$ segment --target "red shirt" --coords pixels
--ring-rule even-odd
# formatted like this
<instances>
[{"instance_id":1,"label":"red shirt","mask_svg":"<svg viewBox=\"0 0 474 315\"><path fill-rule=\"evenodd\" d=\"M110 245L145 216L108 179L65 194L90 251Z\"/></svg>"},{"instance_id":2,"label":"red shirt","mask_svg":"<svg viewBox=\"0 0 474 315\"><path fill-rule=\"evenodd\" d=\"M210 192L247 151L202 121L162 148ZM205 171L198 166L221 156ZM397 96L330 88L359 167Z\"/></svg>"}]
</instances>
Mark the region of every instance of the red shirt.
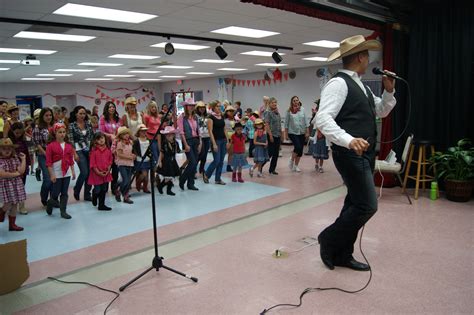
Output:
<instances>
[{"instance_id":1,"label":"red shirt","mask_svg":"<svg viewBox=\"0 0 474 315\"><path fill-rule=\"evenodd\" d=\"M231 137L231 141L233 145L233 153L236 154L241 154L245 153L245 135L241 134L239 137L238 135L234 133Z\"/></svg>"},{"instance_id":2,"label":"red shirt","mask_svg":"<svg viewBox=\"0 0 474 315\"><path fill-rule=\"evenodd\" d=\"M155 117L150 115L145 114L144 117L144 123L148 129L147 132L147 138L151 140L153 139L153 137L160 126L161 123L160 118L159 116Z\"/></svg>"}]
</instances>

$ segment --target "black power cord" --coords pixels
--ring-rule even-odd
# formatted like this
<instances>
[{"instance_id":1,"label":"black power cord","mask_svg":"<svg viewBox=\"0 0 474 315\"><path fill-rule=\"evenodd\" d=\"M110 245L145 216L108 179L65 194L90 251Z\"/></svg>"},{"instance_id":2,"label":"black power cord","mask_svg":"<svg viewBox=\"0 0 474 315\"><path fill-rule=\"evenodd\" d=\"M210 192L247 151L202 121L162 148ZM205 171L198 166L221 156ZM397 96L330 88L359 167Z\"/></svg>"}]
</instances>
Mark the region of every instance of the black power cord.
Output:
<instances>
[{"instance_id":1,"label":"black power cord","mask_svg":"<svg viewBox=\"0 0 474 315\"><path fill-rule=\"evenodd\" d=\"M298 308L302 305L303 297L305 294L316 291L322 291L335 290L343 292L352 294L360 292L367 288L371 281L372 277L372 270L368 261L362 249L361 243L365 226L363 226L361 232L359 243L359 248L362 255L365 261L369 267L369 278L366 284L361 288L357 290L347 290L335 287L320 287L314 288L316 287L307 288L300 294L299 299L299 304L287 304L289 303L282 304L278 304L268 308L264 309L260 314L261 315L265 314L271 310L276 308L285 306Z\"/></svg>"},{"instance_id":2,"label":"black power cord","mask_svg":"<svg viewBox=\"0 0 474 315\"><path fill-rule=\"evenodd\" d=\"M98 286L87 282L77 281L66 281L62 280L52 277L48 277L46 278L55 281L56 281L67 284L79 284L86 285L97 288L97 289L115 294L116 295L107 306L105 309L103 314L105 315L106 314L108 309L112 304L120 295L118 292L104 288Z\"/></svg>"}]
</instances>

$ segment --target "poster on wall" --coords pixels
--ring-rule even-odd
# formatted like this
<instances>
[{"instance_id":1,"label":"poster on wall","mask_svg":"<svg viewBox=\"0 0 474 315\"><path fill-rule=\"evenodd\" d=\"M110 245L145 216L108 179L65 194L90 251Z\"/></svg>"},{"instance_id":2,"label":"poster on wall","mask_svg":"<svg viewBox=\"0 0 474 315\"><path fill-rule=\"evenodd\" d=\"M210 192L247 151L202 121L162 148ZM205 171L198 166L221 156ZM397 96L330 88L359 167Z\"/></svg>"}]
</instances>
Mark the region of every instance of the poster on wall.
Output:
<instances>
[{"instance_id":1,"label":"poster on wall","mask_svg":"<svg viewBox=\"0 0 474 315\"><path fill-rule=\"evenodd\" d=\"M18 105L19 111L19 117L22 122L27 116L31 117L33 116L31 112L31 105L29 104L20 104Z\"/></svg>"}]
</instances>

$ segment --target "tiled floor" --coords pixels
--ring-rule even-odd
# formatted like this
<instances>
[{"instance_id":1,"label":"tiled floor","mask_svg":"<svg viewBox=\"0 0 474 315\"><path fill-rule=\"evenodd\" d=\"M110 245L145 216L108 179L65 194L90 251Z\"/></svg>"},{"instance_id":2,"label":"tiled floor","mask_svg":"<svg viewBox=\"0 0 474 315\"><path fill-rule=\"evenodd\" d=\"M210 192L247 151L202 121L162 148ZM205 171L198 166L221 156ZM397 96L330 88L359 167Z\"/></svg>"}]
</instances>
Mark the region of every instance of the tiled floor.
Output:
<instances>
[{"instance_id":1,"label":"tiled floor","mask_svg":"<svg viewBox=\"0 0 474 315\"><path fill-rule=\"evenodd\" d=\"M169 266L199 278L197 284L163 269L159 273L151 272L124 291L110 309L108 314L255 314L276 303L297 303L300 292L307 287L328 286L356 289L366 284L368 274L337 268L333 271L326 270L319 259L317 244L283 259L272 258L271 253L284 245L290 250L305 245L298 240L306 236L314 236L335 219L340 209L345 190L332 164L328 162L325 174L315 174L310 158L304 159L302 174L289 173L284 157L280 163L280 175L240 185L228 185L224 188L211 185L199 184L213 199L194 202L186 199L192 192L181 193L176 202L194 206L175 211L176 215L159 230L160 252ZM309 293L300 309L280 309L271 313L306 314L320 313L327 314L354 313L471 314L474 304L474 202L460 204L441 199L433 202L422 196L411 207L398 188L384 189L377 215L367 224L362 244L374 272L372 282L365 291L352 295L334 291ZM115 290L150 265L153 256L152 235L146 228L146 221L134 220L114 209L110 214L121 219L110 219L118 230L129 231L109 237L110 231L104 232L104 239L97 242L85 242L69 253L31 263L32 279L22 290L0 297L0 313L43 314L101 314L114 295L81 286L53 283L43 279L48 275L60 275L67 280L89 281ZM97 215L78 203L74 219L83 226L82 215ZM142 227L130 231L123 227L125 223ZM44 217L46 223L60 220ZM143 215L147 209L133 209ZM362 258L356 249L356 257ZM235 197L222 198L230 194Z\"/></svg>"}]
</instances>

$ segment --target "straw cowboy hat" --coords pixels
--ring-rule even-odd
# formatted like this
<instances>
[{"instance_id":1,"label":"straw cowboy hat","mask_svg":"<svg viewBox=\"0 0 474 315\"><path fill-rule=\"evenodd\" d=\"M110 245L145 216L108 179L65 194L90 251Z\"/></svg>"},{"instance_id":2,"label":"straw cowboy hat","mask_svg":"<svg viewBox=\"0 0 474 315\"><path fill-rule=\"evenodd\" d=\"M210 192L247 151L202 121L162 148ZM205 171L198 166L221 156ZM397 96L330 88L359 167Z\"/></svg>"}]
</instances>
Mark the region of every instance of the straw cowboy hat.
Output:
<instances>
[{"instance_id":1,"label":"straw cowboy hat","mask_svg":"<svg viewBox=\"0 0 474 315\"><path fill-rule=\"evenodd\" d=\"M0 140L0 147L10 147L14 148L19 146L15 144L14 145L11 139L9 138L3 138L1 139Z\"/></svg>"},{"instance_id":2,"label":"straw cowboy hat","mask_svg":"<svg viewBox=\"0 0 474 315\"><path fill-rule=\"evenodd\" d=\"M177 133L178 131L178 129L176 129L172 126L167 126L162 130L159 132L162 134L170 134Z\"/></svg>"},{"instance_id":3,"label":"straw cowboy hat","mask_svg":"<svg viewBox=\"0 0 474 315\"><path fill-rule=\"evenodd\" d=\"M331 61L366 50L377 51L382 49L381 43L377 40L366 40L364 36L360 35L356 35L345 39L340 42L340 48L332 53L328 58L327 61Z\"/></svg>"},{"instance_id":4,"label":"straw cowboy hat","mask_svg":"<svg viewBox=\"0 0 474 315\"><path fill-rule=\"evenodd\" d=\"M40 112L41 114L41 110L42 109L39 108L35 109L35 110L33 114L33 116L35 119L39 118Z\"/></svg>"},{"instance_id":5,"label":"straw cowboy hat","mask_svg":"<svg viewBox=\"0 0 474 315\"><path fill-rule=\"evenodd\" d=\"M235 108L233 106L229 105L225 108L225 112L230 111L235 111Z\"/></svg>"},{"instance_id":6,"label":"straw cowboy hat","mask_svg":"<svg viewBox=\"0 0 474 315\"><path fill-rule=\"evenodd\" d=\"M198 101L196 105L196 108L198 108L202 107L206 108L206 106L204 102L200 101Z\"/></svg>"},{"instance_id":7,"label":"straw cowboy hat","mask_svg":"<svg viewBox=\"0 0 474 315\"><path fill-rule=\"evenodd\" d=\"M145 131L149 129L145 126L147 125L141 124L139 126L138 124L136 135L135 133L135 137L139 137L139 135L140 131L144 130Z\"/></svg>"},{"instance_id":8,"label":"straw cowboy hat","mask_svg":"<svg viewBox=\"0 0 474 315\"><path fill-rule=\"evenodd\" d=\"M137 99L134 97L128 97L127 99L126 97L125 104L126 105L128 104L137 105Z\"/></svg>"},{"instance_id":9,"label":"straw cowboy hat","mask_svg":"<svg viewBox=\"0 0 474 315\"><path fill-rule=\"evenodd\" d=\"M122 126L118 128L117 134L117 138L126 133L128 133L131 137L132 135L131 130L128 128L124 126Z\"/></svg>"},{"instance_id":10,"label":"straw cowboy hat","mask_svg":"<svg viewBox=\"0 0 474 315\"><path fill-rule=\"evenodd\" d=\"M255 118L254 125L264 124L264 121L262 119L258 118L256 120Z\"/></svg>"},{"instance_id":11,"label":"straw cowboy hat","mask_svg":"<svg viewBox=\"0 0 474 315\"><path fill-rule=\"evenodd\" d=\"M7 112L9 113L15 110L18 110L19 109L17 105L13 104L9 104L7 108Z\"/></svg>"}]
</instances>

